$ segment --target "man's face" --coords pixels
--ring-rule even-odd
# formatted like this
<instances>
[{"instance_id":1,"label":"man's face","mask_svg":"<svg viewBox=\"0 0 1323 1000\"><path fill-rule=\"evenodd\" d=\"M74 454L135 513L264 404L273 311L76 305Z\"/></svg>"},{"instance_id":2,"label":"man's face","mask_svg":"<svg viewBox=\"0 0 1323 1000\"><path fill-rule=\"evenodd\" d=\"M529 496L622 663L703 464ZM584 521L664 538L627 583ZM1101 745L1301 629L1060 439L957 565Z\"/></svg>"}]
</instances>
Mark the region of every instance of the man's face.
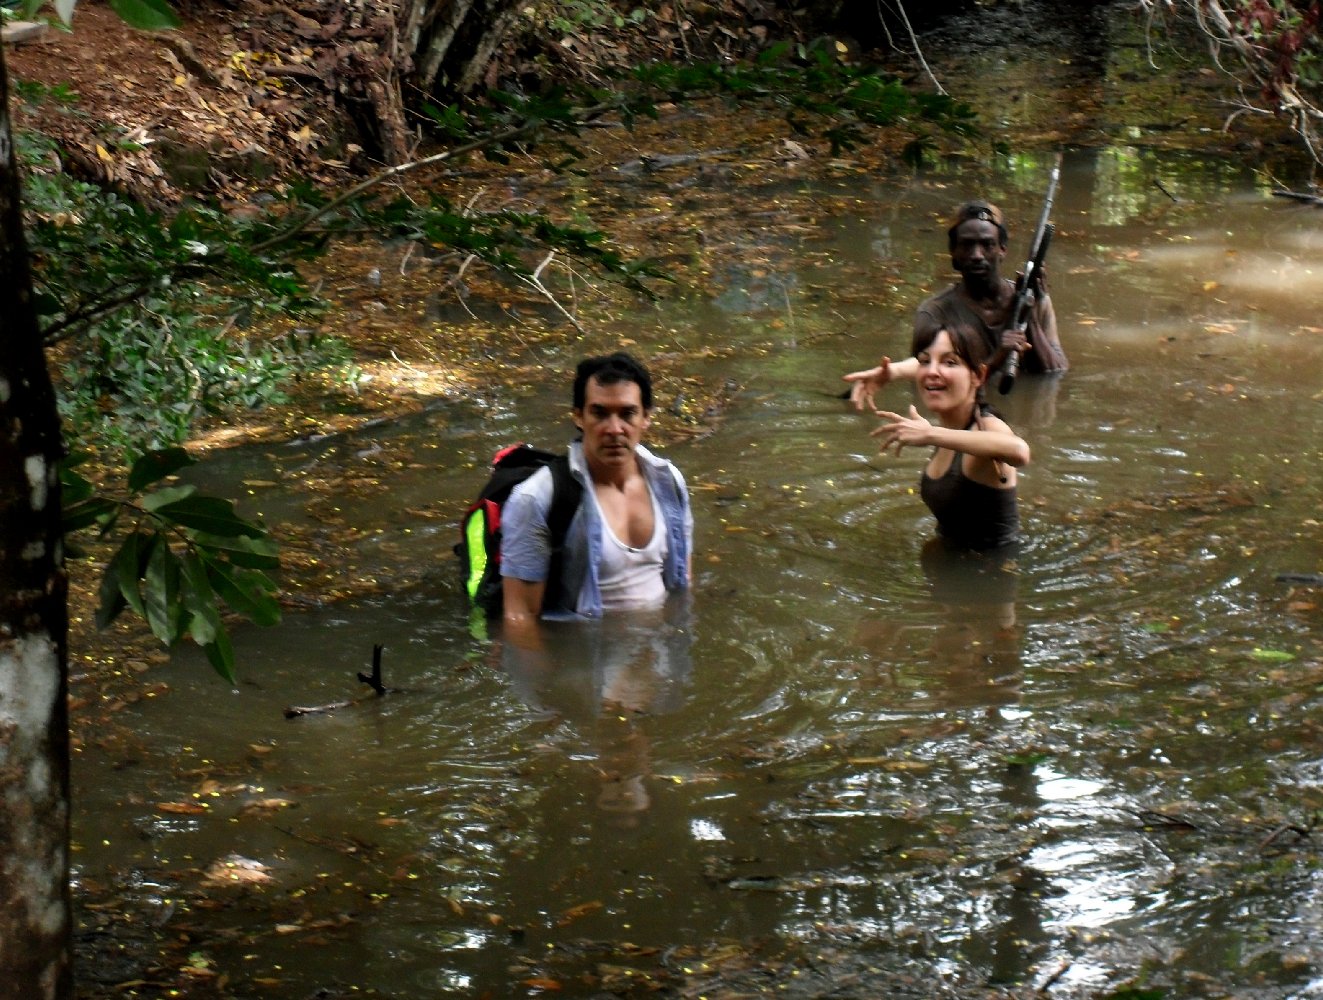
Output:
<instances>
[{"instance_id":1,"label":"man's face","mask_svg":"<svg viewBox=\"0 0 1323 1000\"><path fill-rule=\"evenodd\" d=\"M1000 264L1007 251L1001 244L999 230L993 222L971 219L960 224L956 231L952 253L952 263L955 270L964 276L985 280L990 280L998 276Z\"/></svg>"},{"instance_id":2,"label":"man's face","mask_svg":"<svg viewBox=\"0 0 1323 1000\"><path fill-rule=\"evenodd\" d=\"M575 423L582 433L584 450L590 469L607 470L620 467L634 461L634 451L651 422L643 406L641 388L636 382L621 381L603 385L594 376L585 383L584 407L573 411Z\"/></svg>"}]
</instances>

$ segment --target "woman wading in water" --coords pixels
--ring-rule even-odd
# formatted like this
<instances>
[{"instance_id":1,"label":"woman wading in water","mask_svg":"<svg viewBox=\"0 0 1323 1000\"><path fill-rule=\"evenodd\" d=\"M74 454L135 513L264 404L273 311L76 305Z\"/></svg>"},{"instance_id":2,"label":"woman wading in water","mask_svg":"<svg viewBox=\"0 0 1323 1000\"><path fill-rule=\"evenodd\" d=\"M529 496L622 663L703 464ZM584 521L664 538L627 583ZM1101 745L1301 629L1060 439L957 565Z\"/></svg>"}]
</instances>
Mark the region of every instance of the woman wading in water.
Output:
<instances>
[{"instance_id":1,"label":"woman wading in water","mask_svg":"<svg viewBox=\"0 0 1323 1000\"><path fill-rule=\"evenodd\" d=\"M947 705L982 705L991 708L1018 701L1022 669L1016 623L1018 540L1017 469L1030 462L1030 446L982 402L982 391L988 375L986 344L972 331L939 329L915 334L913 345L917 370L912 375L924 405L935 420L925 419L913 405L906 415L874 408L883 423L871 434L881 439L882 452L908 446L933 448L921 477L921 496L937 520L938 535L924 543L921 556L922 570L945 613L938 626L902 624L891 617L861 625L859 639L870 648L889 649L911 642L901 637L907 630L932 631L929 673L923 673L927 695ZM886 373L890 363L884 359L880 368Z\"/></svg>"},{"instance_id":2,"label":"woman wading in water","mask_svg":"<svg viewBox=\"0 0 1323 1000\"><path fill-rule=\"evenodd\" d=\"M927 421L912 404L907 416L884 410L874 410L883 422L871 435L880 438L883 453L893 446L898 455L905 446L934 448L921 478L921 496L937 520L939 538L954 548L986 552L1012 546L1019 540L1019 521L1016 494L1017 470L1030 462L1030 446L981 400L988 374L985 345L963 331L940 330L916 335L913 347L918 366L914 379L923 402L938 422Z\"/></svg>"}]
</instances>

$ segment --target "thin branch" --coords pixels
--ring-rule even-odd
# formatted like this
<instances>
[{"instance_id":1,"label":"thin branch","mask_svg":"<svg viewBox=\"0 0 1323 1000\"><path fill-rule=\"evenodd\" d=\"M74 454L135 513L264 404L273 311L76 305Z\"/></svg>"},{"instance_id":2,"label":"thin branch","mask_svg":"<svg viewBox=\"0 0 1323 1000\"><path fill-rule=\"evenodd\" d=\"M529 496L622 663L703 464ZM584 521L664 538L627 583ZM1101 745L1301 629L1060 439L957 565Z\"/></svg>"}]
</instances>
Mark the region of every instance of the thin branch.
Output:
<instances>
[{"instance_id":1,"label":"thin branch","mask_svg":"<svg viewBox=\"0 0 1323 1000\"><path fill-rule=\"evenodd\" d=\"M530 120L502 132L491 134L431 156L391 167L363 181L310 213L291 227L255 245L251 252L259 253L292 239L316 221L368 190L391 179L423 167L431 166L464 156L477 150L506 143L524 135L528 135L549 124L541 120ZM578 117L587 118L618 107L618 102L605 102L579 112Z\"/></svg>"},{"instance_id":2,"label":"thin branch","mask_svg":"<svg viewBox=\"0 0 1323 1000\"><path fill-rule=\"evenodd\" d=\"M83 308L48 326L43 332L43 341L48 347L78 335L81 331L80 327L97 318L140 299L150 292L155 282L150 281L133 287L130 291Z\"/></svg>"},{"instance_id":3,"label":"thin branch","mask_svg":"<svg viewBox=\"0 0 1323 1000\"><path fill-rule=\"evenodd\" d=\"M555 251L551 251L537 267L530 276L518 275L519 279L540 293L559 312L568 320L581 335L587 333L575 316L565 309L553 294L545 287L540 278L541 272L555 258Z\"/></svg>"},{"instance_id":4,"label":"thin branch","mask_svg":"<svg viewBox=\"0 0 1323 1000\"><path fill-rule=\"evenodd\" d=\"M922 68L932 83L938 94L947 97L947 93L927 62L904 6L903 0L894 0L892 8L900 18L905 28L916 56ZM879 0L879 19L882 19L881 0Z\"/></svg>"}]
</instances>

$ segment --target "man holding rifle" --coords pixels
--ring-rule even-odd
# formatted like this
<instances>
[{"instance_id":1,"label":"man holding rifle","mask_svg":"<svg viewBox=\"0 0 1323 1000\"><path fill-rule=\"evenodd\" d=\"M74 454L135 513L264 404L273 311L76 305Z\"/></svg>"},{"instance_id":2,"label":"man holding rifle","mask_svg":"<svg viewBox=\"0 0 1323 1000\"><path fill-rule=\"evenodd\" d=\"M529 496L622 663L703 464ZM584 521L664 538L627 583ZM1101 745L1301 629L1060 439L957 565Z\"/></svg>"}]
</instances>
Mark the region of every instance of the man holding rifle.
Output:
<instances>
[{"instance_id":1,"label":"man holding rifle","mask_svg":"<svg viewBox=\"0 0 1323 1000\"><path fill-rule=\"evenodd\" d=\"M1037 270L1032 304L1023 328L1015 329L1013 322L1018 288L1016 282L1001 275L1001 266L1007 252L1008 234L1000 209L984 201L971 201L960 206L947 233L953 269L961 275L961 281L920 303L914 319L914 336L933 335L939 329L969 328L977 332L991 352L989 371L999 372L1012 352L1019 355L1021 369L1031 373L1063 372L1070 366L1058 337L1056 320L1051 300L1042 284L1042 270ZM843 378L851 384L850 398L857 409L874 409L874 394L893 379L913 379L918 367L917 359L909 358L893 363L887 357L875 368L849 373ZM1007 379L1002 391L1010 387Z\"/></svg>"}]
</instances>

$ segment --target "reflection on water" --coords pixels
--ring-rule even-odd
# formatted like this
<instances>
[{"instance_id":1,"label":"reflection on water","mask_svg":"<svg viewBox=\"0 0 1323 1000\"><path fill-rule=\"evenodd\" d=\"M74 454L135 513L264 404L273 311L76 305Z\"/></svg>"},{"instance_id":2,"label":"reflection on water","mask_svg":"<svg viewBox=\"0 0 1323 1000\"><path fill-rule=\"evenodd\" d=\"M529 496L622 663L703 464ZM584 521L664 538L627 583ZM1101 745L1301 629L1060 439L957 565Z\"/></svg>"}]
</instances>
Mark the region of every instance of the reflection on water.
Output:
<instances>
[{"instance_id":1,"label":"reflection on water","mask_svg":"<svg viewBox=\"0 0 1323 1000\"><path fill-rule=\"evenodd\" d=\"M693 616L689 594L672 597L663 608L605 615L600 621L552 623L543 626L543 643L533 650L510 642L501 644L501 662L512 689L529 708L552 721L563 722L592 737L585 751L597 754L592 766L602 783L595 806L624 820L651 807L650 785L653 781L646 716L681 710L692 670Z\"/></svg>"},{"instance_id":2,"label":"reflection on water","mask_svg":"<svg viewBox=\"0 0 1323 1000\"><path fill-rule=\"evenodd\" d=\"M243 685L226 693L187 649L163 672L174 692L127 710L141 745L114 761L85 746L75 762L79 878L117 886L169 942L185 940L242 995L519 996L541 988L572 996L778 991L789 996L928 996L1006 988L1082 997L1129 982L1139 968L1171 995L1308 996L1323 966L1316 934L1319 883L1307 835L1323 750L1317 592L1276 576L1323 569L1316 500L1323 486L1316 286L1300 280L1319 230L1316 214L1263 197L1240 166L1137 153L1124 159L1068 154L1050 278L1073 371L1061 379L1024 378L998 406L1035 452L1019 488L1025 539L1015 558L975 566L941 557L915 490L923 455L875 455L868 419L837 399L840 373L907 343L912 306L947 275L937 218L967 191L986 192L1016 219L1032 218L1042 164L1025 157L998 173L965 166L892 184L880 177L821 190L812 267L776 286L794 299L795 335L774 324L785 304L761 292L738 298L740 316L678 301L631 319L630 335L720 340L728 351L712 365L743 388L717 435L671 449L694 485L698 546L693 614L550 628L546 658L534 661L470 632L448 551L450 525L410 511L460 508L481 477L476 464L520 428L557 426L565 408L558 377L511 402L494 424L460 404L346 438L220 458L201 471L217 484L260 480L263 504L301 522L303 476L374 481L381 491L341 511L362 529L344 564L389 581L377 598L292 615L278 631L237 633ZM285 721L281 709L348 698L377 641L396 694L322 716ZM234 855L265 865L270 880L204 889L203 873ZM856 306L812 298L816 283L854 289Z\"/></svg>"}]
</instances>

